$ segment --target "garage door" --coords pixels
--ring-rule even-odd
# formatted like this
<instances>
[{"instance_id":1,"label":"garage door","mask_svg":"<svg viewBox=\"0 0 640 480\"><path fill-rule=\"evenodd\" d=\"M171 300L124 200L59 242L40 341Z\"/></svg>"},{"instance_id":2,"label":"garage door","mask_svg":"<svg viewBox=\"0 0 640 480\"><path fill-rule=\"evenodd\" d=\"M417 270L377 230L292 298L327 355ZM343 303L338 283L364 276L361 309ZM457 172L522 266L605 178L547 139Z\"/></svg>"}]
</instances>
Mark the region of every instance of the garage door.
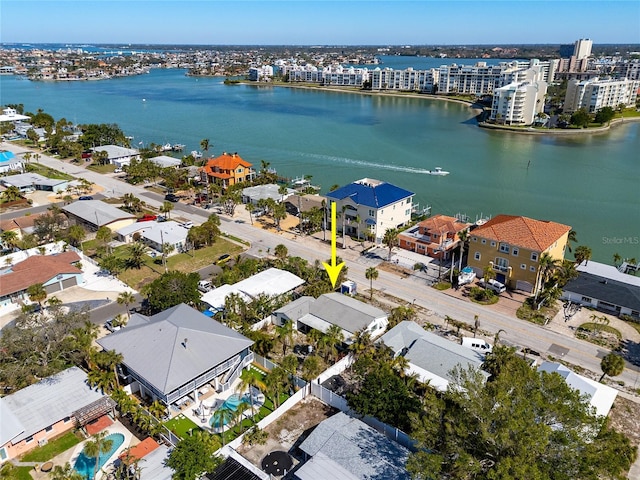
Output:
<instances>
[{"instance_id":1,"label":"garage door","mask_svg":"<svg viewBox=\"0 0 640 480\"><path fill-rule=\"evenodd\" d=\"M60 287L59 282L56 282L52 284L44 287L46 292L49 294L56 292L60 290Z\"/></svg>"},{"instance_id":2,"label":"garage door","mask_svg":"<svg viewBox=\"0 0 640 480\"><path fill-rule=\"evenodd\" d=\"M77 285L77 281L76 277L70 277L66 279L65 278L62 282L63 288L64 289Z\"/></svg>"},{"instance_id":3,"label":"garage door","mask_svg":"<svg viewBox=\"0 0 640 480\"><path fill-rule=\"evenodd\" d=\"M530 293L533 291L533 286L530 282L518 280L516 283L516 289Z\"/></svg>"}]
</instances>

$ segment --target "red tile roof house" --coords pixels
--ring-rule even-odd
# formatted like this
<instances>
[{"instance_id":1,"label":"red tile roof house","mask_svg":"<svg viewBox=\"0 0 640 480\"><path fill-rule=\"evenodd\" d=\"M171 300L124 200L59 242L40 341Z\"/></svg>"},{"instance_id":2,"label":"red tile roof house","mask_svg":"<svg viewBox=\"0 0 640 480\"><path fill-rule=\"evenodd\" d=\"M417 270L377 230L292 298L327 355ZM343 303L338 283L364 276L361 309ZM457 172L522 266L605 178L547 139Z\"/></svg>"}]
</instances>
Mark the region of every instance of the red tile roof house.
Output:
<instances>
[{"instance_id":1,"label":"red tile roof house","mask_svg":"<svg viewBox=\"0 0 640 480\"><path fill-rule=\"evenodd\" d=\"M408 250L435 258L441 259L449 259L452 251L458 247L460 243L459 236L460 232L469 228L470 224L458 221L456 218L440 214L438 214L421 222L416 226L401 233L398 237L400 248Z\"/></svg>"},{"instance_id":2,"label":"red tile roof house","mask_svg":"<svg viewBox=\"0 0 640 480\"><path fill-rule=\"evenodd\" d=\"M0 306L28 301L27 288L32 284L42 283L47 293L50 294L82 283L82 271L73 265L81 259L75 252L64 252L59 254L46 256L34 255L12 266L0 267Z\"/></svg>"},{"instance_id":3,"label":"red tile roof house","mask_svg":"<svg viewBox=\"0 0 640 480\"><path fill-rule=\"evenodd\" d=\"M200 170L201 181L207 183L216 183L225 188L241 182L253 180L255 173L252 164L242 159L237 153L229 154L225 152L217 158L208 159L207 163Z\"/></svg>"}]
</instances>

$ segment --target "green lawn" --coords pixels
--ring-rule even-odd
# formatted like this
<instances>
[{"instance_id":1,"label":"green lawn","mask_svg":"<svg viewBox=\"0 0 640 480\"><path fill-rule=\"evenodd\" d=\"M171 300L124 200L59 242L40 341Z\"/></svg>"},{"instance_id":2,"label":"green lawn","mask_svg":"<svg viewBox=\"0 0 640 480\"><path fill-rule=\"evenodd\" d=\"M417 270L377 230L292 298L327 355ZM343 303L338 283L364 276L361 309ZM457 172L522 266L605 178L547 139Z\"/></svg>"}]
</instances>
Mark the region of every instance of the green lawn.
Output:
<instances>
[{"instance_id":1,"label":"green lawn","mask_svg":"<svg viewBox=\"0 0 640 480\"><path fill-rule=\"evenodd\" d=\"M200 427L187 417L180 415L164 423L167 428L176 435L181 438L186 438L188 432L194 429L200 429Z\"/></svg>"},{"instance_id":2,"label":"green lawn","mask_svg":"<svg viewBox=\"0 0 640 480\"><path fill-rule=\"evenodd\" d=\"M16 468L17 476L17 480L33 480L33 478L30 473L33 468L34 467L18 467Z\"/></svg>"},{"instance_id":3,"label":"green lawn","mask_svg":"<svg viewBox=\"0 0 640 480\"><path fill-rule=\"evenodd\" d=\"M33 173L37 173L48 178L57 179L69 180L73 180L75 178L72 176L67 174L51 168L39 163L34 163L33 158L26 169L29 172Z\"/></svg>"},{"instance_id":4,"label":"green lawn","mask_svg":"<svg viewBox=\"0 0 640 480\"><path fill-rule=\"evenodd\" d=\"M53 440L49 441L46 445L35 448L26 454L21 459L21 461L28 462L44 462L49 460L61 453L69 449L77 444L81 441L73 432L69 432Z\"/></svg>"},{"instance_id":5,"label":"green lawn","mask_svg":"<svg viewBox=\"0 0 640 480\"><path fill-rule=\"evenodd\" d=\"M86 167L89 170L95 171L95 172L103 174L108 173L113 173L116 167L115 165L111 164L101 165L97 165L92 163Z\"/></svg>"},{"instance_id":6,"label":"green lawn","mask_svg":"<svg viewBox=\"0 0 640 480\"><path fill-rule=\"evenodd\" d=\"M171 256L167 258L167 266L169 270L176 270L187 273L193 272L210 265L222 254L227 253L234 255L241 253L244 250L239 246L224 239L219 237L216 241L214 245L185 253ZM118 275L118 278L133 288L137 290L142 286L158 278L163 272L163 268L161 264L156 264L154 259L146 255L144 265L141 269L129 269ZM128 246L121 246L114 250L114 254L122 258L127 258L128 254Z\"/></svg>"}]
</instances>

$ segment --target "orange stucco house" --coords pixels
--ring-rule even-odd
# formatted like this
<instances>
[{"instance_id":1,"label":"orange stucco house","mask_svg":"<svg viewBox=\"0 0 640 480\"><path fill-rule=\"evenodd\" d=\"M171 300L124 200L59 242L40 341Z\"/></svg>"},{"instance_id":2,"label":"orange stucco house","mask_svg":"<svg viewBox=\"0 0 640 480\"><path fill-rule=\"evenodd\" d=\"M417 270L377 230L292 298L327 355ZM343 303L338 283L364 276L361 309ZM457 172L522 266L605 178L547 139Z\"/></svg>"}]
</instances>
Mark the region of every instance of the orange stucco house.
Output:
<instances>
[{"instance_id":1,"label":"orange stucco house","mask_svg":"<svg viewBox=\"0 0 640 480\"><path fill-rule=\"evenodd\" d=\"M408 250L435 258L447 260L451 258L451 253L459 246L460 242L459 236L460 232L469 228L470 224L462 222L455 218L440 214L438 214L421 222L416 226L401 233L398 237L400 248Z\"/></svg>"},{"instance_id":2,"label":"orange stucco house","mask_svg":"<svg viewBox=\"0 0 640 480\"><path fill-rule=\"evenodd\" d=\"M218 157L209 159L205 165L200 168L201 181L205 183L215 183L225 188L227 188L238 183L252 180L256 174L252 164L244 160L236 153L230 154L225 152Z\"/></svg>"}]
</instances>

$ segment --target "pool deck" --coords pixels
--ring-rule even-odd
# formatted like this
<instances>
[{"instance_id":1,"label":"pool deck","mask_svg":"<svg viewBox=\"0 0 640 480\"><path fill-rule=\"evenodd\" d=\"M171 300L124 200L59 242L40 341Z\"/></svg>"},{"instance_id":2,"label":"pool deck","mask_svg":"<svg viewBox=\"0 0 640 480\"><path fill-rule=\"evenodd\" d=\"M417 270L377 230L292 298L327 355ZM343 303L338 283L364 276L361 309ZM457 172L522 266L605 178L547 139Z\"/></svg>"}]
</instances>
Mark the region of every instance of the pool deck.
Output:
<instances>
[{"instance_id":1,"label":"pool deck","mask_svg":"<svg viewBox=\"0 0 640 480\"><path fill-rule=\"evenodd\" d=\"M212 433L220 433L220 430L211 428L210 421L216 409L220 407L228 398L235 394L243 396L247 390L241 392L237 391L240 384L240 379L237 379L229 390L218 393L214 388L209 385L200 388L196 403L192 392L190 395L191 403L178 411L171 409L172 417L174 417L181 414L188 418L203 429ZM205 421L202 423L202 416L196 415L196 409L202 404L205 408ZM251 415L251 411L247 410L244 416L247 418ZM229 427L225 426L222 430L223 431Z\"/></svg>"}]
</instances>

